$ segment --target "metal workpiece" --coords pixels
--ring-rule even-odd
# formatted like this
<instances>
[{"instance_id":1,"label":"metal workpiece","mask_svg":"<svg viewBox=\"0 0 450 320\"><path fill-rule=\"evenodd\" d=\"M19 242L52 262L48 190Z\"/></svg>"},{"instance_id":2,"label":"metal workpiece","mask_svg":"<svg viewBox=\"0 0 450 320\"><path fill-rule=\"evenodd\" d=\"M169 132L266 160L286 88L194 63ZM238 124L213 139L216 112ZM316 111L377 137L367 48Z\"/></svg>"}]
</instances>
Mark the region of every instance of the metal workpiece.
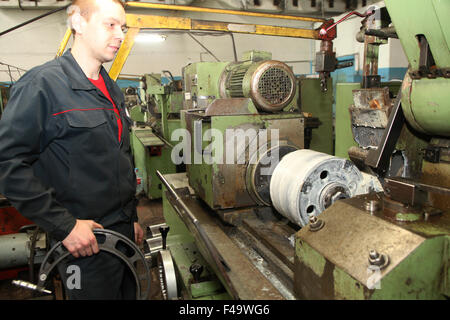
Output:
<instances>
[{"instance_id":1,"label":"metal workpiece","mask_svg":"<svg viewBox=\"0 0 450 320\"><path fill-rule=\"evenodd\" d=\"M42 287L38 287L38 286L32 283L26 281L20 280L12 280L12 284L13 284L20 287L31 290L36 291L47 294L52 294L52 292Z\"/></svg>"},{"instance_id":2,"label":"metal workpiece","mask_svg":"<svg viewBox=\"0 0 450 320\"><path fill-rule=\"evenodd\" d=\"M410 222L398 221L385 214L383 207L374 212L367 211L366 205L368 201L382 201L383 194L362 195L336 202L321 214L320 218L325 223L322 229L313 233L306 227L296 233L294 281L296 296L301 299L440 299L449 294L449 282L446 276L448 265L448 236L450 229L450 221L446 215L434 216L432 221L419 220Z\"/></svg>"},{"instance_id":3,"label":"metal workpiece","mask_svg":"<svg viewBox=\"0 0 450 320\"><path fill-rule=\"evenodd\" d=\"M273 205L277 211L290 220L300 226L308 225L310 215L318 215L336 201L369 192L371 188L379 188L378 184L368 175L363 175L351 161L310 150L305 149L289 153L283 158L275 169L273 173L270 185L270 194Z\"/></svg>"},{"instance_id":4,"label":"metal workpiece","mask_svg":"<svg viewBox=\"0 0 450 320\"><path fill-rule=\"evenodd\" d=\"M296 81L292 69L283 62L272 60L255 61L249 61L229 64L221 76L219 86L222 97L239 98L251 98L256 107L261 111L268 112L276 112L281 110L289 104L295 96L296 90Z\"/></svg>"},{"instance_id":5,"label":"metal workpiece","mask_svg":"<svg viewBox=\"0 0 450 320\"><path fill-rule=\"evenodd\" d=\"M382 88L376 88L353 90L353 95L354 103L349 109L351 117L352 131L355 141L364 149L377 148L380 143L385 128L387 127L389 115L392 108L391 101L389 97L389 87L384 87Z\"/></svg>"},{"instance_id":6,"label":"metal workpiece","mask_svg":"<svg viewBox=\"0 0 450 320\"><path fill-rule=\"evenodd\" d=\"M30 249L31 247L32 237L31 233L22 232L24 233L17 233L4 235L0 236L0 269L6 269L25 266L29 264L29 260L31 253ZM45 254L46 244L46 237L45 233L41 232L37 236L37 241L35 247L36 252L34 256L35 264L40 262Z\"/></svg>"}]
</instances>

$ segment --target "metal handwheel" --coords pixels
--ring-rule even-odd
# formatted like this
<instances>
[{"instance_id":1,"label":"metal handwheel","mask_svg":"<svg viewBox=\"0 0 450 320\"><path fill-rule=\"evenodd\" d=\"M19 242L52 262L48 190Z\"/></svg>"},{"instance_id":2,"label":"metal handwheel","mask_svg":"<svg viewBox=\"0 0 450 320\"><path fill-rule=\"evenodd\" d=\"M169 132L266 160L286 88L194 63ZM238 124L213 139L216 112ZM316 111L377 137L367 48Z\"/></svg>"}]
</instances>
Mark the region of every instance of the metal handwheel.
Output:
<instances>
[{"instance_id":1,"label":"metal handwheel","mask_svg":"<svg viewBox=\"0 0 450 320\"><path fill-rule=\"evenodd\" d=\"M177 282L176 276L175 267L171 254L169 250L160 250L158 254L157 262L162 293L165 300L172 300L177 299L178 295Z\"/></svg>"},{"instance_id":2,"label":"metal handwheel","mask_svg":"<svg viewBox=\"0 0 450 320\"><path fill-rule=\"evenodd\" d=\"M94 229L93 232L97 239L99 250L108 252L120 258L129 268L133 274L136 282L136 300L144 300L148 299L150 290L151 278L150 271L143 254L137 245L125 236L115 231L103 229ZM36 285L22 281L13 281L14 284L41 292L50 293L49 291L45 289L45 283L53 269L62 261L72 254L63 246L61 241L52 247L45 257L41 265L38 278L39 278L38 284ZM137 261L141 261L144 267L144 271L143 274L139 275L134 265ZM127 249L131 249L129 253L126 254L116 248L119 243L125 244ZM141 287L141 280L146 278L146 287L144 292ZM100 241L103 237L105 241Z\"/></svg>"}]
</instances>

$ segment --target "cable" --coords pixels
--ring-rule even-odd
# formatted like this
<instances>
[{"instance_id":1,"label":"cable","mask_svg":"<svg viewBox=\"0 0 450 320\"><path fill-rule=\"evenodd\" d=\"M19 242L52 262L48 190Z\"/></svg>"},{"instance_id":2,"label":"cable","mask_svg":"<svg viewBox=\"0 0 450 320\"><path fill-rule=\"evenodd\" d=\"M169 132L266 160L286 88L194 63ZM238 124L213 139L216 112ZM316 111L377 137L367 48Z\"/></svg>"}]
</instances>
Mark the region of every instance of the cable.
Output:
<instances>
[{"instance_id":1,"label":"cable","mask_svg":"<svg viewBox=\"0 0 450 320\"><path fill-rule=\"evenodd\" d=\"M234 57L234 61L237 62L238 60L236 48L235 41L233 33L230 32L229 34L230 34L232 41L233 51Z\"/></svg>"},{"instance_id":2,"label":"cable","mask_svg":"<svg viewBox=\"0 0 450 320\"><path fill-rule=\"evenodd\" d=\"M10 32L20 28L33 22L41 19L54 13L64 10L70 6L70 4L68 4L63 7L55 9L46 13L31 19L25 22L15 26L0 33L0 36L2 36ZM19 0L19 6L23 11L23 9Z\"/></svg>"},{"instance_id":3,"label":"cable","mask_svg":"<svg viewBox=\"0 0 450 320\"><path fill-rule=\"evenodd\" d=\"M221 61L207 48L199 41L189 32L187 34L194 40L204 49L219 62Z\"/></svg>"}]
</instances>

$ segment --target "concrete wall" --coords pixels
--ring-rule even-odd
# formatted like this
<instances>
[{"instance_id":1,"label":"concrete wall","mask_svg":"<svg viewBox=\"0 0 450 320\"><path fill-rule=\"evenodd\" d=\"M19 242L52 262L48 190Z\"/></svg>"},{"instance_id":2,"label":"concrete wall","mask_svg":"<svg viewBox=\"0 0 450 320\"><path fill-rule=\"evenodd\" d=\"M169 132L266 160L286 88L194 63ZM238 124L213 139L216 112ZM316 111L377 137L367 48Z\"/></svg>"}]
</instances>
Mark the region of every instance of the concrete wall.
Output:
<instances>
[{"instance_id":1,"label":"concrete wall","mask_svg":"<svg viewBox=\"0 0 450 320\"><path fill-rule=\"evenodd\" d=\"M27 70L35 66L46 62L54 57L66 30L66 17L64 12L59 12L0 37L0 62L16 66ZM182 67L192 62L203 61L216 61L203 48L187 35L181 33L165 32L167 40L161 43L136 43L121 73L141 75L145 73L156 72L163 70L170 70L174 76L180 76ZM237 49L238 58L240 58L243 52L251 49L271 51L274 59L285 61L310 60L314 58L314 41L305 39L235 34L235 41ZM170 12L172 16L186 16L196 19L266 24L304 28L311 28L311 23L305 23L285 20L263 19L248 17L213 14ZM229 35L223 36L202 36L197 38L222 61L232 61L234 58L231 39ZM0 9L0 32L46 12L45 10ZM295 73L300 74L310 73L310 63L291 63ZM129 13L164 15L169 13L163 11L133 10ZM5 71L6 67L0 65L0 81L9 81L9 76ZM19 76L18 72L13 72L13 80L17 80ZM109 69L110 64L104 66Z\"/></svg>"},{"instance_id":2,"label":"concrete wall","mask_svg":"<svg viewBox=\"0 0 450 320\"><path fill-rule=\"evenodd\" d=\"M59 12L0 37L0 61L26 70L50 60L54 57L66 30L66 16L64 12ZM180 76L182 67L192 62L203 61L216 61L204 49L186 34L170 32L162 32L167 35L166 41L159 43L136 43L122 71L123 74L141 75L146 73L170 70L174 76ZM291 38L234 34L239 59L244 51L253 49L271 51L274 59L284 61L296 61L313 60L319 45L318 41ZM266 19L238 16L184 12L173 12L141 9L127 11L131 13L144 14L169 15L197 19L288 26L302 28L311 28L312 24L286 20ZM338 26L338 37L333 43L338 57L342 56L355 55L356 63L355 72L360 73L363 61L363 45L355 40L355 36L360 27L360 18L354 17ZM388 68L402 72L407 66L407 61L400 44L399 40L390 39L389 44L380 47L379 71L384 72ZM223 36L198 36L197 38L222 61L232 61L234 58L231 39L229 35ZM46 12L46 10L36 10L0 9L0 32ZM296 74L307 74L314 73L314 67L308 62L290 62ZM0 81L11 81L5 66L0 65ZM17 80L23 72L19 73L12 69L13 80ZM334 18L336 21L345 15L341 15ZM376 5L383 6L382 0ZM109 69L111 63L104 66ZM363 8L358 10L363 13Z\"/></svg>"}]
</instances>

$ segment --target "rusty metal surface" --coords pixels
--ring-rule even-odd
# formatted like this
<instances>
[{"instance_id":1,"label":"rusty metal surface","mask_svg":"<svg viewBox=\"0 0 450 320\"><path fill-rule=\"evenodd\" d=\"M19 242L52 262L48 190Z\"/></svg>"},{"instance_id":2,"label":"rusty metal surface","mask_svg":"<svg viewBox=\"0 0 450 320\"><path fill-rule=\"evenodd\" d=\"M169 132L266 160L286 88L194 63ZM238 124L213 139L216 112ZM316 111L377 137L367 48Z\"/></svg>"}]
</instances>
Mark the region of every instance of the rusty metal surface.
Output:
<instances>
[{"instance_id":1,"label":"rusty metal surface","mask_svg":"<svg viewBox=\"0 0 450 320\"><path fill-rule=\"evenodd\" d=\"M236 231L228 233L231 239L238 245L241 250L249 259L253 264L279 291L286 300L295 300L294 287L294 272L282 261L275 255L273 251L244 227L241 226L233 229Z\"/></svg>"},{"instance_id":2,"label":"rusty metal surface","mask_svg":"<svg viewBox=\"0 0 450 320\"><path fill-rule=\"evenodd\" d=\"M440 163L431 163L425 161L423 165L423 169L422 182L432 184L437 184L442 187L450 188L450 164L442 162ZM432 205L443 210L450 212L450 196L442 194L430 194L430 201Z\"/></svg>"},{"instance_id":3,"label":"rusty metal surface","mask_svg":"<svg viewBox=\"0 0 450 320\"><path fill-rule=\"evenodd\" d=\"M401 105L401 93L397 97L396 103L390 113L388 123L386 127L383 132L383 135L381 139L375 149L369 150L368 154L364 163L378 171L385 171L388 167L390 158L395 148L398 139L402 131L405 121L405 119Z\"/></svg>"},{"instance_id":4,"label":"rusty metal surface","mask_svg":"<svg viewBox=\"0 0 450 320\"><path fill-rule=\"evenodd\" d=\"M290 270L294 271L294 248L291 244L288 238L296 232L292 228L290 233L284 228L280 227L280 224L275 222L269 221L265 223L261 220L254 217L251 217L243 219L243 224L247 229L250 232L257 238L275 254Z\"/></svg>"},{"instance_id":5,"label":"rusty metal surface","mask_svg":"<svg viewBox=\"0 0 450 320\"><path fill-rule=\"evenodd\" d=\"M388 119L391 108L391 101L389 97L389 90L388 86L383 88L374 88L353 90L353 95L354 105L349 108L352 126L352 131L355 139L361 147L366 148L370 147L377 148L383 135L384 128L386 128L388 124Z\"/></svg>"},{"instance_id":6,"label":"rusty metal surface","mask_svg":"<svg viewBox=\"0 0 450 320\"><path fill-rule=\"evenodd\" d=\"M368 259L369 251L373 249L388 255L391 263L384 269L380 271L382 279L420 245L424 242L425 238L374 215L368 214L364 209L364 198L354 198L339 201L323 212L320 217L325 223L324 227L317 232L311 232L308 227L301 229L296 236L301 241L305 242L324 257L332 264L328 267L333 269L335 265L362 284L367 284L371 273L368 273ZM327 274L325 269L322 276Z\"/></svg>"},{"instance_id":7,"label":"rusty metal surface","mask_svg":"<svg viewBox=\"0 0 450 320\"><path fill-rule=\"evenodd\" d=\"M216 99L206 108L205 115L208 116L231 115L236 115L251 114L248 107L250 100L249 98L231 98L229 99Z\"/></svg>"},{"instance_id":8,"label":"rusty metal surface","mask_svg":"<svg viewBox=\"0 0 450 320\"><path fill-rule=\"evenodd\" d=\"M258 300L274 300L283 299L283 297L279 292L253 265L221 228L221 223L217 218L212 210L208 208L196 198L191 195L189 196L180 196L181 199L194 215L202 229L214 245L223 260L228 268L227 275L239 295L239 299ZM181 216L181 218L195 238L198 247L202 254L223 282L223 278L220 273L220 269L215 263L198 233L190 220L185 216ZM188 186L186 173L164 175L168 182L175 188L184 187ZM173 204L174 196L168 197L169 201Z\"/></svg>"},{"instance_id":9,"label":"rusty metal surface","mask_svg":"<svg viewBox=\"0 0 450 320\"><path fill-rule=\"evenodd\" d=\"M392 200L399 201L406 204L411 205L423 204L426 200L426 193L419 189L417 185L412 181L408 181L404 179L394 178L385 178L386 185L385 187L389 196Z\"/></svg>"},{"instance_id":10,"label":"rusty metal surface","mask_svg":"<svg viewBox=\"0 0 450 320\"><path fill-rule=\"evenodd\" d=\"M356 146L353 146L348 149L348 153L350 160L352 160L355 164L360 170L365 167L364 163L366 158L368 154L368 151Z\"/></svg>"}]
</instances>

